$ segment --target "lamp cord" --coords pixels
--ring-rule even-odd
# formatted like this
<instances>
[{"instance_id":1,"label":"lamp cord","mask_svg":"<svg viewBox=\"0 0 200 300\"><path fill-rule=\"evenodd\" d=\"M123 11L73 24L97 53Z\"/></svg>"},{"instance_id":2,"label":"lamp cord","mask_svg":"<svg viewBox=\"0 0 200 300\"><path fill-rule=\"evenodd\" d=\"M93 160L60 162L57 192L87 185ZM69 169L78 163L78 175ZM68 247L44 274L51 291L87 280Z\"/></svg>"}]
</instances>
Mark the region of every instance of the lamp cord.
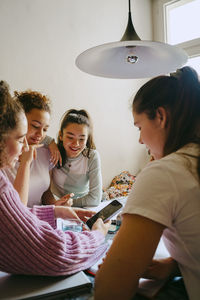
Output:
<instances>
[{"instance_id":1,"label":"lamp cord","mask_svg":"<svg viewBox=\"0 0 200 300\"><path fill-rule=\"evenodd\" d=\"M129 1L129 12L130 14L131 10L130 0Z\"/></svg>"}]
</instances>

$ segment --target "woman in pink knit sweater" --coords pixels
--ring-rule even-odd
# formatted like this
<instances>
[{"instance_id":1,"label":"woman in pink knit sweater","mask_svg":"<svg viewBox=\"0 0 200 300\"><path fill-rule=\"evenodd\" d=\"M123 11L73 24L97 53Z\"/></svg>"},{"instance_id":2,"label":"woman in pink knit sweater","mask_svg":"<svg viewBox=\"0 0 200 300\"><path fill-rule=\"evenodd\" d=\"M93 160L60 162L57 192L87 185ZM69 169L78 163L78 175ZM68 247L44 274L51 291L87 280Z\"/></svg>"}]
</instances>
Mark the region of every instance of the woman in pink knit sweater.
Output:
<instances>
[{"instance_id":1,"label":"woman in pink knit sweater","mask_svg":"<svg viewBox=\"0 0 200 300\"><path fill-rule=\"evenodd\" d=\"M105 250L106 246L103 242L108 229L109 223L105 224L98 218L91 231L87 231L76 233L70 231L64 232L55 228L56 218L81 218L83 221L93 213L84 210L50 205L44 206L35 206L31 209L25 207L21 201L17 192L13 186L3 174L2 169L6 167L13 167L21 154L24 147L26 147L27 120L23 110L19 103L11 98L8 88L5 82L1 81L0 84L0 245L0 270L5 272L17 274L29 274L54 276L71 274L90 267L97 261Z\"/></svg>"}]
</instances>

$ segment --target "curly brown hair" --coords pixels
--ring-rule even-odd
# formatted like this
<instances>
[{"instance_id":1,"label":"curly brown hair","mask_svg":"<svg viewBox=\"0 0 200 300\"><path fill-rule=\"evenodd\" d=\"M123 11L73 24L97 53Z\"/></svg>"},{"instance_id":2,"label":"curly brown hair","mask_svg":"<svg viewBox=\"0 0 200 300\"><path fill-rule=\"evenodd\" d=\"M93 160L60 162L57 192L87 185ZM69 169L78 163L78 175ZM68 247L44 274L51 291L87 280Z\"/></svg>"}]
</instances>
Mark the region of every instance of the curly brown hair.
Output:
<instances>
[{"instance_id":1,"label":"curly brown hair","mask_svg":"<svg viewBox=\"0 0 200 300\"><path fill-rule=\"evenodd\" d=\"M24 109L25 113L29 113L32 109L36 109L43 110L51 114L50 102L49 98L45 95L43 95L39 92L30 90L26 90L28 91L20 92L15 91L14 94L16 98L22 105Z\"/></svg>"},{"instance_id":2,"label":"curly brown hair","mask_svg":"<svg viewBox=\"0 0 200 300\"><path fill-rule=\"evenodd\" d=\"M15 129L18 123L20 116L21 113L24 113L23 107L21 105L18 101L14 100L10 94L8 84L4 81L0 81L0 168L2 167L6 164L7 160L7 155L5 149L5 145L7 138L11 131Z\"/></svg>"}]
</instances>

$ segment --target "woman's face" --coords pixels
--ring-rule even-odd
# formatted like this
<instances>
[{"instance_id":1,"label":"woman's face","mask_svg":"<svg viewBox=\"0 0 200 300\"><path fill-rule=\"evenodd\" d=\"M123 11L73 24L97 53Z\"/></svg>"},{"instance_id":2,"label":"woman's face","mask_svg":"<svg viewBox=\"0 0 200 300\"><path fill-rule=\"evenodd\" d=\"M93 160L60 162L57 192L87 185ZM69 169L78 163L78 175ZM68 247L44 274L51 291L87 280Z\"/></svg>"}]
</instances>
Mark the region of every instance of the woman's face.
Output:
<instances>
[{"instance_id":1,"label":"woman's face","mask_svg":"<svg viewBox=\"0 0 200 300\"><path fill-rule=\"evenodd\" d=\"M146 113L142 113L138 114L137 113L133 111L134 125L139 128L140 134L139 143L144 144L145 144L150 153L154 158L155 159L159 159L163 157L164 153L164 148L166 140L167 130L165 127L166 123L166 112L164 108L159 108L156 114L156 115L155 119L151 120L148 117Z\"/></svg>"},{"instance_id":2,"label":"woman's face","mask_svg":"<svg viewBox=\"0 0 200 300\"><path fill-rule=\"evenodd\" d=\"M27 131L27 121L26 117L24 113L20 113L19 120L17 126L14 130L9 133L9 137L7 138L5 146L6 148L6 156L7 158L6 167L10 167L13 168L18 160L20 155L22 154L23 148L23 147L27 145L26 135Z\"/></svg>"},{"instance_id":3,"label":"woman's face","mask_svg":"<svg viewBox=\"0 0 200 300\"><path fill-rule=\"evenodd\" d=\"M42 142L46 135L49 127L50 119L50 113L43 110L33 108L30 112L26 113L26 115L28 122L28 130L27 135L26 137L29 145L38 144Z\"/></svg>"},{"instance_id":4,"label":"woman's face","mask_svg":"<svg viewBox=\"0 0 200 300\"><path fill-rule=\"evenodd\" d=\"M85 149L88 137L88 126L84 124L69 123L66 128L64 128L62 133L60 133L60 140L63 141L63 145L67 155L67 157L71 158L75 158L76 157Z\"/></svg>"}]
</instances>

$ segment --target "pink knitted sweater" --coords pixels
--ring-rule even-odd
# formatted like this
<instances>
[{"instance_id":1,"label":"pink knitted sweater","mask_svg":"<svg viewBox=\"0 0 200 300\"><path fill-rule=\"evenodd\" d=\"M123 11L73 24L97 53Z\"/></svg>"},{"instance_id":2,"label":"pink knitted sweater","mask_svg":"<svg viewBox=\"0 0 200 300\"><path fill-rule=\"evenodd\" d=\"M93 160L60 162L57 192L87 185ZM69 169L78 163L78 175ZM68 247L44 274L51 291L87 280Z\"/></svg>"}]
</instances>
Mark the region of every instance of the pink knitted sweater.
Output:
<instances>
[{"instance_id":1,"label":"pink knitted sweater","mask_svg":"<svg viewBox=\"0 0 200 300\"><path fill-rule=\"evenodd\" d=\"M107 246L103 244L104 238L103 234L98 231L87 231L79 233L67 232L63 232L55 228L54 206L36 206L31 209L24 206L21 202L18 194L12 185L0 170L0 270L5 272L19 274L50 275L48 276L68 275L90 267L98 260L105 251Z\"/></svg>"}]
</instances>

